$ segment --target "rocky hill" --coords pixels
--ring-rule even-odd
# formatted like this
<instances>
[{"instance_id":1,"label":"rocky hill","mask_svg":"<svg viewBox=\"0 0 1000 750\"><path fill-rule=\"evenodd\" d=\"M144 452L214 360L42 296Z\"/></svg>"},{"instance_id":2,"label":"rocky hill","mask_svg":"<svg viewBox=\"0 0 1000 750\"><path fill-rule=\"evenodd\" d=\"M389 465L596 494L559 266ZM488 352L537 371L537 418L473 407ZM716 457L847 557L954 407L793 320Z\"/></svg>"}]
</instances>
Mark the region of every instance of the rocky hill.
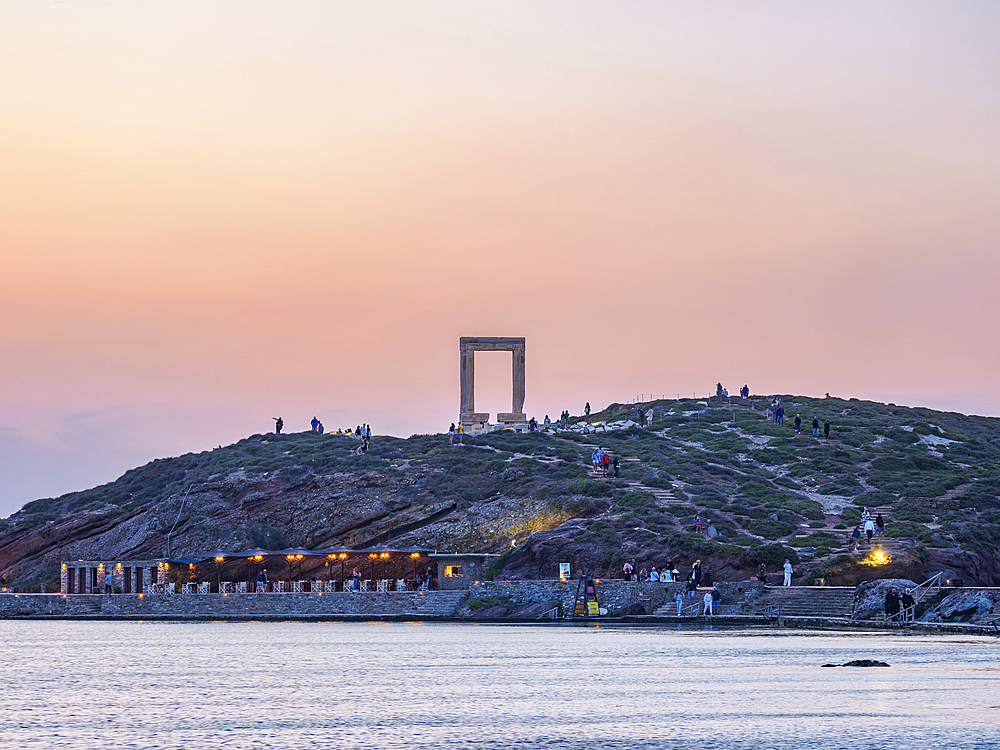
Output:
<instances>
[{"instance_id":1,"label":"rocky hill","mask_svg":"<svg viewBox=\"0 0 1000 750\"><path fill-rule=\"evenodd\" d=\"M357 455L353 437L315 434L257 435L214 451L154 461L102 487L30 503L0 524L0 572L7 581L26 588L57 583L59 562L68 559L143 558L185 554L214 549L392 545L502 553L493 573L509 577L554 577L558 561L599 576L619 575L626 558L657 569L674 560L683 569L698 557L716 578L734 580L752 576L762 560L773 573L786 556L795 561L797 581L843 584L890 576L920 580L938 570L969 585L1000 585L1000 420L852 400L780 396L787 416L784 427L767 419L768 398L704 406L690 400L612 406L565 431L466 437L464 447L450 447L446 436L375 437L367 454ZM864 507L876 509L886 520L887 538L879 542L880 558L865 543L855 552L848 538ZM621 470L617 480L592 475L590 453L599 444L619 455ZM811 437L812 417L832 421L830 440ZM630 423L640 408L655 413L651 429ZM695 512L706 522L703 534L691 530ZM796 412L804 419L801 436L791 429Z\"/></svg>"}]
</instances>

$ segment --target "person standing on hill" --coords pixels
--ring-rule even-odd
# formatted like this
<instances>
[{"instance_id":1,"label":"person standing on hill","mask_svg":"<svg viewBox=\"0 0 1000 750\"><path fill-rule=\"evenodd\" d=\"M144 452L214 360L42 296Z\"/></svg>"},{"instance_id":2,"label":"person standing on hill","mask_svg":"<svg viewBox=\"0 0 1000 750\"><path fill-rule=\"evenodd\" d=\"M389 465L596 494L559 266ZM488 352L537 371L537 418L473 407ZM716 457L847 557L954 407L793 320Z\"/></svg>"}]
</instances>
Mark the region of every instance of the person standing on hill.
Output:
<instances>
[{"instance_id":1,"label":"person standing on hill","mask_svg":"<svg viewBox=\"0 0 1000 750\"><path fill-rule=\"evenodd\" d=\"M814 417L813 422L812 420L813 437L819 437L819 431L820 425L818 419Z\"/></svg>"},{"instance_id":2,"label":"person standing on hill","mask_svg":"<svg viewBox=\"0 0 1000 750\"><path fill-rule=\"evenodd\" d=\"M744 400L748 398L749 396L749 390L748 385L745 384L741 390L741 396Z\"/></svg>"},{"instance_id":3,"label":"person standing on hill","mask_svg":"<svg viewBox=\"0 0 1000 750\"><path fill-rule=\"evenodd\" d=\"M317 430L319 423L319 421L315 415L310 422L311 426L311 430L315 432Z\"/></svg>"},{"instance_id":4,"label":"person standing on hill","mask_svg":"<svg viewBox=\"0 0 1000 750\"><path fill-rule=\"evenodd\" d=\"M619 475L620 463L618 455L615 455L613 461L613 478L618 479Z\"/></svg>"},{"instance_id":5,"label":"person standing on hill","mask_svg":"<svg viewBox=\"0 0 1000 750\"><path fill-rule=\"evenodd\" d=\"M787 587L791 587L791 581L793 570L792 564L791 564L789 559L786 558L783 565L784 577L783 586Z\"/></svg>"},{"instance_id":6,"label":"person standing on hill","mask_svg":"<svg viewBox=\"0 0 1000 750\"><path fill-rule=\"evenodd\" d=\"M275 434L280 435L283 427L283 419L280 417L276 418L273 418L276 423L275 426Z\"/></svg>"},{"instance_id":7,"label":"person standing on hill","mask_svg":"<svg viewBox=\"0 0 1000 750\"><path fill-rule=\"evenodd\" d=\"M677 611L677 617L681 616L684 603L684 592L679 586L675 591L674 597L676 605Z\"/></svg>"},{"instance_id":8,"label":"person standing on hill","mask_svg":"<svg viewBox=\"0 0 1000 750\"><path fill-rule=\"evenodd\" d=\"M796 434L801 434L802 424L801 416L797 414L794 421L794 430Z\"/></svg>"},{"instance_id":9,"label":"person standing on hill","mask_svg":"<svg viewBox=\"0 0 1000 750\"><path fill-rule=\"evenodd\" d=\"M647 428L651 428L652 427L654 412L652 407L650 407L646 414Z\"/></svg>"},{"instance_id":10,"label":"person standing on hill","mask_svg":"<svg viewBox=\"0 0 1000 750\"><path fill-rule=\"evenodd\" d=\"M456 427L455 423L451 423L449 430L449 444L452 445L454 444L455 433L456 431Z\"/></svg>"},{"instance_id":11,"label":"person standing on hill","mask_svg":"<svg viewBox=\"0 0 1000 750\"><path fill-rule=\"evenodd\" d=\"M456 428L456 434L457 442L459 446L463 445L464 426L460 422Z\"/></svg>"},{"instance_id":12,"label":"person standing on hill","mask_svg":"<svg viewBox=\"0 0 1000 750\"><path fill-rule=\"evenodd\" d=\"M761 563L759 566L757 576L757 580L762 583L766 583L766 567L764 563Z\"/></svg>"},{"instance_id":13,"label":"person standing on hill","mask_svg":"<svg viewBox=\"0 0 1000 750\"><path fill-rule=\"evenodd\" d=\"M702 566L700 558L693 564L692 569L692 575L696 585L696 587L700 586L702 581Z\"/></svg>"},{"instance_id":14,"label":"person standing on hill","mask_svg":"<svg viewBox=\"0 0 1000 750\"><path fill-rule=\"evenodd\" d=\"M825 439L829 439L831 425L828 419L824 423L824 435Z\"/></svg>"},{"instance_id":15,"label":"person standing on hill","mask_svg":"<svg viewBox=\"0 0 1000 750\"><path fill-rule=\"evenodd\" d=\"M694 603L697 589L697 584L692 574L688 579L686 585L687 594L688 594L689 603Z\"/></svg>"},{"instance_id":16,"label":"person standing on hill","mask_svg":"<svg viewBox=\"0 0 1000 750\"><path fill-rule=\"evenodd\" d=\"M865 522L864 526L864 530L866 535L869 546L871 545L872 539L875 529L874 523L870 517Z\"/></svg>"},{"instance_id":17,"label":"person standing on hill","mask_svg":"<svg viewBox=\"0 0 1000 750\"><path fill-rule=\"evenodd\" d=\"M589 403L590 402L586 402L584 410L584 416L588 418L591 412L591 407Z\"/></svg>"},{"instance_id":18,"label":"person standing on hill","mask_svg":"<svg viewBox=\"0 0 1000 750\"><path fill-rule=\"evenodd\" d=\"M877 513L875 520L875 524L877 537L880 541L883 537L885 532L885 523L881 513Z\"/></svg>"},{"instance_id":19,"label":"person standing on hill","mask_svg":"<svg viewBox=\"0 0 1000 750\"><path fill-rule=\"evenodd\" d=\"M780 425L784 425L784 408L779 404L776 414L776 422Z\"/></svg>"}]
</instances>

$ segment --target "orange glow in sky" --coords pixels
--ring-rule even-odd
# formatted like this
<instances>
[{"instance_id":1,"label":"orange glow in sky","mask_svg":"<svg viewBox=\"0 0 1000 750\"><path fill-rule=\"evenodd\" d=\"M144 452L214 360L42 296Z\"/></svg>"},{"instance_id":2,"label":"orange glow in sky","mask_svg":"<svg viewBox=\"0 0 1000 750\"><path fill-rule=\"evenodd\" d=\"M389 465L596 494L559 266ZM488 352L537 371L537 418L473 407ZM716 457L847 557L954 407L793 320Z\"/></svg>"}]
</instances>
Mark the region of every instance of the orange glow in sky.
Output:
<instances>
[{"instance_id":1,"label":"orange glow in sky","mask_svg":"<svg viewBox=\"0 0 1000 750\"><path fill-rule=\"evenodd\" d=\"M99 484L155 457L208 449L270 428L272 415L298 431L316 414L329 429L370 422L375 433L442 432L457 415L460 335L527 337L527 413L539 418L648 394L708 394L717 382L758 392L856 397L1000 415L997 296L1000 279L1000 9L994 4L499 2L179 2L8 4L0 6L0 509L4 516L29 500ZM481 359L476 405L492 413L510 408L508 358Z\"/></svg>"}]
</instances>

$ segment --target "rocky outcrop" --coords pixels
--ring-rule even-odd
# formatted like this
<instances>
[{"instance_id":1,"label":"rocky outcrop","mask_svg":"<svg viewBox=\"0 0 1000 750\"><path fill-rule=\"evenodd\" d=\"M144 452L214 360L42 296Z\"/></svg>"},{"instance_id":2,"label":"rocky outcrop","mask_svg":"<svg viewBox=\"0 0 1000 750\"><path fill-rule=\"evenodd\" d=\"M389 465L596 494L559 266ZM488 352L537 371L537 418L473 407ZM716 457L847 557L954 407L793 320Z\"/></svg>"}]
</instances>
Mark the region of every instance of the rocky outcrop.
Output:
<instances>
[{"instance_id":1,"label":"rocky outcrop","mask_svg":"<svg viewBox=\"0 0 1000 750\"><path fill-rule=\"evenodd\" d=\"M959 589L947 594L937 605L920 617L921 620L929 622L952 622L975 623L1000 610L1000 590Z\"/></svg>"},{"instance_id":2,"label":"rocky outcrop","mask_svg":"<svg viewBox=\"0 0 1000 750\"><path fill-rule=\"evenodd\" d=\"M881 619L885 612L885 595L892 588L896 588L898 593L902 594L907 588L915 589L917 585L913 580L897 578L863 582L856 588L853 619Z\"/></svg>"}]
</instances>

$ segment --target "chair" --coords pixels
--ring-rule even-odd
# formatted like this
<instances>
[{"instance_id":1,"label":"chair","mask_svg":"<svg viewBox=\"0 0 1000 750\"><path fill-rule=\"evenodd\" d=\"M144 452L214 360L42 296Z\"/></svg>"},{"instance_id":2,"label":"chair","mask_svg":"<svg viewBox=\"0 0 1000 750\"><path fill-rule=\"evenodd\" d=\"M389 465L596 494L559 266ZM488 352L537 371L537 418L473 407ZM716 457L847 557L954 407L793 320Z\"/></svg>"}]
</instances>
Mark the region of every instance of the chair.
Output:
<instances>
[{"instance_id":1,"label":"chair","mask_svg":"<svg viewBox=\"0 0 1000 750\"><path fill-rule=\"evenodd\" d=\"M381 579L376 582L376 587L377 592L384 593L388 591L388 585L389 581L385 579Z\"/></svg>"},{"instance_id":2,"label":"chair","mask_svg":"<svg viewBox=\"0 0 1000 750\"><path fill-rule=\"evenodd\" d=\"M362 592L370 592L370 582L371 581L367 580L360 581L360 586L359 590Z\"/></svg>"},{"instance_id":3,"label":"chair","mask_svg":"<svg viewBox=\"0 0 1000 750\"><path fill-rule=\"evenodd\" d=\"M405 579L397 579L396 584L395 591L406 591L407 589L406 583Z\"/></svg>"},{"instance_id":4,"label":"chair","mask_svg":"<svg viewBox=\"0 0 1000 750\"><path fill-rule=\"evenodd\" d=\"M236 584L235 593L240 594L247 594L247 581L241 581Z\"/></svg>"},{"instance_id":5,"label":"chair","mask_svg":"<svg viewBox=\"0 0 1000 750\"><path fill-rule=\"evenodd\" d=\"M303 581L293 581L292 584L292 593L303 593Z\"/></svg>"},{"instance_id":6,"label":"chair","mask_svg":"<svg viewBox=\"0 0 1000 750\"><path fill-rule=\"evenodd\" d=\"M197 594L210 594L210 582L201 582L197 584Z\"/></svg>"},{"instance_id":7,"label":"chair","mask_svg":"<svg viewBox=\"0 0 1000 750\"><path fill-rule=\"evenodd\" d=\"M267 584L262 582L256 582L256 593L260 594L261 593L267 593Z\"/></svg>"},{"instance_id":8,"label":"chair","mask_svg":"<svg viewBox=\"0 0 1000 750\"><path fill-rule=\"evenodd\" d=\"M275 580L272 585L272 591L275 593L285 593L285 582L281 580Z\"/></svg>"},{"instance_id":9,"label":"chair","mask_svg":"<svg viewBox=\"0 0 1000 750\"><path fill-rule=\"evenodd\" d=\"M227 594L234 593L235 590L233 582L227 581L220 583L220 593Z\"/></svg>"},{"instance_id":10,"label":"chair","mask_svg":"<svg viewBox=\"0 0 1000 750\"><path fill-rule=\"evenodd\" d=\"M327 593L335 593L337 589L337 582L333 580L328 580L325 582L324 591Z\"/></svg>"},{"instance_id":11,"label":"chair","mask_svg":"<svg viewBox=\"0 0 1000 750\"><path fill-rule=\"evenodd\" d=\"M197 584L189 582L182 584L182 593L187 594L195 594L197 590Z\"/></svg>"}]
</instances>

